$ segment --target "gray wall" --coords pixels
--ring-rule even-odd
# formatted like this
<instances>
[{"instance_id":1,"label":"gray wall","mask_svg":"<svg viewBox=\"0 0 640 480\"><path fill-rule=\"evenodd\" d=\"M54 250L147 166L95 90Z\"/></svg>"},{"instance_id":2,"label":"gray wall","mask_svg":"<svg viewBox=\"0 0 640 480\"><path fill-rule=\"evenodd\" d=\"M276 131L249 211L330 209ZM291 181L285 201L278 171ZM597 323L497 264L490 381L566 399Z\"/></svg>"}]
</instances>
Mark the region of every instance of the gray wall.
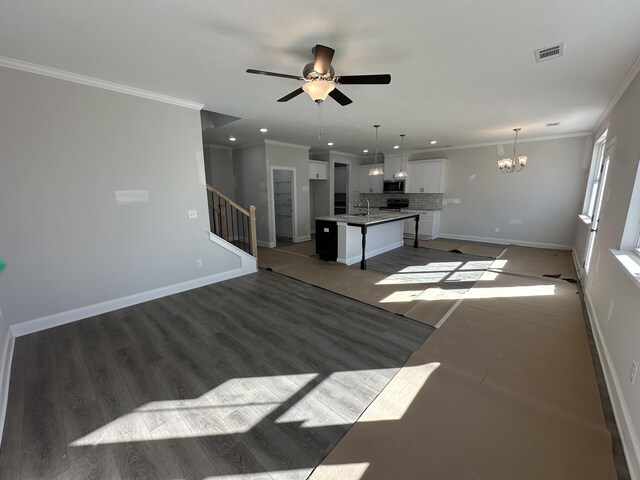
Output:
<instances>
[{"instance_id":1,"label":"gray wall","mask_svg":"<svg viewBox=\"0 0 640 480\"><path fill-rule=\"evenodd\" d=\"M225 146L205 145L204 149L205 167L207 183L231 199L235 201L235 181L233 161L233 157L231 148ZM246 208L245 204L241 206Z\"/></svg>"},{"instance_id":2,"label":"gray wall","mask_svg":"<svg viewBox=\"0 0 640 480\"><path fill-rule=\"evenodd\" d=\"M275 242L275 226L273 222L273 205L271 169L275 167L289 167L295 169L295 217L293 237L294 242L309 240L310 230L309 175L309 147L282 143L266 140L265 145L268 183L267 184L270 222L271 242Z\"/></svg>"},{"instance_id":3,"label":"gray wall","mask_svg":"<svg viewBox=\"0 0 640 480\"><path fill-rule=\"evenodd\" d=\"M585 137L518 143L518 155L526 154L530 158L524 171L505 175L498 170L497 161L500 157L496 146L492 146L413 153L411 160L426 158L448 158L445 164L444 205L441 220L441 234L492 239L530 244L572 247L576 231L575 217L582 205L585 171L582 167ZM513 145L503 145L507 154Z\"/></svg>"},{"instance_id":4,"label":"gray wall","mask_svg":"<svg viewBox=\"0 0 640 480\"><path fill-rule=\"evenodd\" d=\"M0 255L7 260L7 269L0 274L0 345L4 344L9 325L240 268L239 258L209 241L200 119L197 111L0 67ZM148 190L148 201L118 205L113 191ZM194 221L187 218L188 209L197 209L199 216ZM196 259L203 259L204 267L196 270Z\"/></svg>"},{"instance_id":5,"label":"gray wall","mask_svg":"<svg viewBox=\"0 0 640 480\"><path fill-rule=\"evenodd\" d=\"M252 205L256 207L256 227L258 244L270 246L269 213L267 195L267 173L265 151L265 146L262 144L233 149L233 165L236 182L236 202L246 208Z\"/></svg>"},{"instance_id":6,"label":"gray wall","mask_svg":"<svg viewBox=\"0 0 640 480\"><path fill-rule=\"evenodd\" d=\"M586 297L595 326L596 337L600 339L600 354L606 365L605 372L609 374L608 383L630 466L633 478L640 478L640 445L637 440L640 429L640 374L637 374L635 384L631 384L629 374L633 360L640 366L640 282L634 282L609 249L630 249L640 223L640 202L632 204L632 193L638 173L640 154L640 76L637 76L614 107L602 128L593 136L596 140L608 126L608 141L617 136L615 151L610 164L598 232L589 274L581 276ZM576 253L578 262L582 264L589 226L574 216L574 223L579 224L576 239ZM625 231L626 220L630 226Z\"/></svg>"}]
</instances>

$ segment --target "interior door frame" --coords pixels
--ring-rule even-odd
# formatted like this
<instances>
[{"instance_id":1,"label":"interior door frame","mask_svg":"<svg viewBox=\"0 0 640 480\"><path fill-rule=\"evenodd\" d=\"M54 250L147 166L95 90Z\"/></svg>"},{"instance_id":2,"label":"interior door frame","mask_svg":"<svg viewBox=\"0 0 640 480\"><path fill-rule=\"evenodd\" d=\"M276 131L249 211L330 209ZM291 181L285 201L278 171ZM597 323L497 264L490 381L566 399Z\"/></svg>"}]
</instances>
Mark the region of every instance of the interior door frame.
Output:
<instances>
[{"instance_id":1,"label":"interior door frame","mask_svg":"<svg viewBox=\"0 0 640 480\"><path fill-rule=\"evenodd\" d=\"M276 246L276 240L275 199L274 176L274 170L284 170L292 172L292 240L294 243L299 241L298 236L297 211L296 182L296 167L282 166L274 166L276 165L270 167L269 183L271 187L270 203L269 228L270 234L269 236L271 245Z\"/></svg>"}]
</instances>

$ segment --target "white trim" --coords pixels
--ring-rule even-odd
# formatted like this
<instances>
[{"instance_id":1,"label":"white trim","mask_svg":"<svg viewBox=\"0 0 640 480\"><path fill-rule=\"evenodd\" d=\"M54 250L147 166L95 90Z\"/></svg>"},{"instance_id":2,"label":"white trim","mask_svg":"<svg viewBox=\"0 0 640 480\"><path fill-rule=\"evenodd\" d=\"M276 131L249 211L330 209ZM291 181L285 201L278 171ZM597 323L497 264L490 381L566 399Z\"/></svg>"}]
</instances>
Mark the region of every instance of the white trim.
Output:
<instances>
[{"instance_id":1,"label":"white trim","mask_svg":"<svg viewBox=\"0 0 640 480\"><path fill-rule=\"evenodd\" d=\"M283 166L272 166L270 168L270 174L268 187L267 191L271 193L268 197L271 203L271 210L269 218L270 242L275 248L277 235L276 228L275 200L274 179L274 170L283 170L292 172L292 235L291 237L293 242L299 241L298 238L297 199L296 177L297 173L297 167Z\"/></svg>"},{"instance_id":2,"label":"white trim","mask_svg":"<svg viewBox=\"0 0 640 480\"><path fill-rule=\"evenodd\" d=\"M242 268L236 269L167 286L128 296L78 308L42 317L10 326L11 333L16 337L26 335L69 323L155 299L237 277L245 274Z\"/></svg>"},{"instance_id":3,"label":"white trim","mask_svg":"<svg viewBox=\"0 0 640 480\"><path fill-rule=\"evenodd\" d=\"M259 246L269 248L274 248L278 245L274 242L268 242L260 240L257 240L258 247Z\"/></svg>"},{"instance_id":4,"label":"white trim","mask_svg":"<svg viewBox=\"0 0 640 480\"><path fill-rule=\"evenodd\" d=\"M305 236L298 237L294 242L294 243L298 243L312 240L310 235L303 235Z\"/></svg>"},{"instance_id":5,"label":"white trim","mask_svg":"<svg viewBox=\"0 0 640 480\"><path fill-rule=\"evenodd\" d=\"M241 269L243 274L255 273L257 270L257 259L243 250L234 245L211 232L209 232L209 240L234 253L241 259Z\"/></svg>"},{"instance_id":6,"label":"white trim","mask_svg":"<svg viewBox=\"0 0 640 480\"><path fill-rule=\"evenodd\" d=\"M633 80L640 71L640 56L638 56L632 65L630 69L605 109L594 127L593 132L597 132L601 127L617 103Z\"/></svg>"},{"instance_id":7,"label":"white trim","mask_svg":"<svg viewBox=\"0 0 640 480\"><path fill-rule=\"evenodd\" d=\"M599 322L588 295L585 289L584 294L588 317L590 322L611 402L630 474L632 480L640 480L640 443L625 399L618 379L618 375L601 331L599 327Z\"/></svg>"},{"instance_id":8,"label":"white trim","mask_svg":"<svg viewBox=\"0 0 640 480\"><path fill-rule=\"evenodd\" d=\"M365 261L371 258L391 250L404 246L404 242L402 239L401 241L378 248L368 252L367 251ZM336 262L344 263L347 265L352 265L358 263L362 260L362 254L360 253L359 255L351 257L346 259L338 257Z\"/></svg>"},{"instance_id":9,"label":"white trim","mask_svg":"<svg viewBox=\"0 0 640 480\"><path fill-rule=\"evenodd\" d=\"M536 242L488 237L475 236L452 234L440 233L437 238L442 238L464 240L498 244L522 246L551 249L564 250L572 250L573 246L568 245L540 242Z\"/></svg>"},{"instance_id":10,"label":"white trim","mask_svg":"<svg viewBox=\"0 0 640 480\"><path fill-rule=\"evenodd\" d=\"M11 330L8 328L6 332L6 338L1 359L2 361L0 375L0 432L4 431L4 425L6 417L6 413L8 404L8 395L9 391L10 375L12 363L15 342L15 338L12 334ZM0 447L2 440L2 435L0 435Z\"/></svg>"},{"instance_id":11,"label":"white trim","mask_svg":"<svg viewBox=\"0 0 640 480\"><path fill-rule=\"evenodd\" d=\"M191 109L200 110L204 108L203 104L181 99L174 97L104 80L31 63L7 57L0 56L0 66L70 82L111 91L161 102Z\"/></svg>"},{"instance_id":12,"label":"white trim","mask_svg":"<svg viewBox=\"0 0 640 480\"><path fill-rule=\"evenodd\" d=\"M409 156L425 152L437 152L442 151L443 153L450 150L464 149L482 147L494 146L514 143L511 139L507 140L495 141L490 142L471 144L459 145L448 147L444 147L442 146L409 151ZM524 143L562 139L578 137L584 137L592 135L592 132L577 132L575 133L562 134L528 138L523 138L525 139L518 138L518 142Z\"/></svg>"},{"instance_id":13,"label":"white trim","mask_svg":"<svg viewBox=\"0 0 640 480\"><path fill-rule=\"evenodd\" d=\"M634 252L610 249L610 251L619 263L622 268L627 275L636 286L640 287L640 262Z\"/></svg>"},{"instance_id":14,"label":"white trim","mask_svg":"<svg viewBox=\"0 0 640 480\"><path fill-rule=\"evenodd\" d=\"M232 152L233 150L233 148L229 146L214 144L203 144L204 147L207 148L211 149L214 148L228 150L226 151Z\"/></svg>"},{"instance_id":15,"label":"white trim","mask_svg":"<svg viewBox=\"0 0 640 480\"><path fill-rule=\"evenodd\" d=\"M280 141L265 139L264 142L266 144L280 146L284 146L294 148L303 149L308 151L312 147L303 145L288 143Z\"/></svg>"},{"instance_id":16,"label":"white trim","mask_svg":"<svg viewBox=\"0 0 640 480\"><path fill-rule=\"evenodd\" d=\"M575 269L581 282L583 281L583 275L584 273L580 264L575 247L571 250L572 257L574 264Z\"/></svg>"}]
</instances>

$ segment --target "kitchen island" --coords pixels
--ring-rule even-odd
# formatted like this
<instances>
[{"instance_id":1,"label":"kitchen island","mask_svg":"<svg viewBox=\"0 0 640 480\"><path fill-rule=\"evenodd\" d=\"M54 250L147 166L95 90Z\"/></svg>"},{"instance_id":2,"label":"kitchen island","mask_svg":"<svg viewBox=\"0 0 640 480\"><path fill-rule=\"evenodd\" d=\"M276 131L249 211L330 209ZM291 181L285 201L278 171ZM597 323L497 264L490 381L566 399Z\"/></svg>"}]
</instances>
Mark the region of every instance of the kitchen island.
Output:
<instances>
[{"instance_id":1,"label":"kitchen island","mask_svg":"<svg viewBox=\"0 0 640 480\"><path fill-rule=\"evenodd\" d=\"M316 251L321 259L337 261L349 265L356 264L359 260L361 269L366 270L366 259L403 246L404 221L408 219L415 219L415 234L414 247L418 247L419 214L406 212L376 212L369 214L347 214L316 218Z\"/></svg>"}]
</instances>

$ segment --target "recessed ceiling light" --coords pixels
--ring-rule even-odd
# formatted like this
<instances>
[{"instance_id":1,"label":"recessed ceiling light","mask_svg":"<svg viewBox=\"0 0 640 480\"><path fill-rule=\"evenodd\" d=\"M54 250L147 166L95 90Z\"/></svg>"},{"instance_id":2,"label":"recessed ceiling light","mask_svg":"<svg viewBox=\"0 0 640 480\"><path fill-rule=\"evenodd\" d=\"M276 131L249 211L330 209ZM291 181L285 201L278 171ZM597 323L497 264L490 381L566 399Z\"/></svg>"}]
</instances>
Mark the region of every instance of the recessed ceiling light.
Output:
<instances>
[{"instance_id":1,"label":"recessed ceiling light","mask_svg":"<svg viewBox=\"0 0 640 480\"><path fill-rule=\"evenodd\" d=\"M368 149L364 149L363 152L364 153L368 153L369 152Z\"/></svg>"},{"instance_id":2,"label":"recessed ceiling light","mask_svg":"<svg viewBox=\"0 0 640 480\"><path fill-rule=\"evenodd\" d=\"M328 142L327 145L329 146L333 146L334 144L334 142Z\"/></svg>"},{"instance_id":3,"label":"recessed ceiling light","mask_svg":"<svg viewBox=\"0 0 640 480\"><path fill-rule=\"evenodd\" d=\"M399 145L395 145L394 144L393 149L398 149L401 147Z\"/></svg>"},{"instance_id":4,"label":"recessed ceiling light","mask_svg":"<svg viewBox=\"0 0 640 480\"><path fill-rule=\"evenodd\" d=\"M433 140L429 142L431 143L429 144L433 144L432 145L437 143L437 140Z\"/></svg>"},{"instance_id":5,"label":"recessed ceiling light","mask_svg":"<svg viewBox=\"0 0 640 480\"><path fill-rule=\"evenodd\" d=\"M262 133L264 133L268 132L268 129L267 128L261 128L258 130Z\"/></svg>"},{"instance_id":6,"label":"recessed ceiling light","mask_svg":"<svg viewBox=\"0 0 640 480\"><path fill-rule=\"evenodd\" d=\"M228 137L229 141L234 142L238 139L232 135Z\"/></svg>"}]
</instances>

